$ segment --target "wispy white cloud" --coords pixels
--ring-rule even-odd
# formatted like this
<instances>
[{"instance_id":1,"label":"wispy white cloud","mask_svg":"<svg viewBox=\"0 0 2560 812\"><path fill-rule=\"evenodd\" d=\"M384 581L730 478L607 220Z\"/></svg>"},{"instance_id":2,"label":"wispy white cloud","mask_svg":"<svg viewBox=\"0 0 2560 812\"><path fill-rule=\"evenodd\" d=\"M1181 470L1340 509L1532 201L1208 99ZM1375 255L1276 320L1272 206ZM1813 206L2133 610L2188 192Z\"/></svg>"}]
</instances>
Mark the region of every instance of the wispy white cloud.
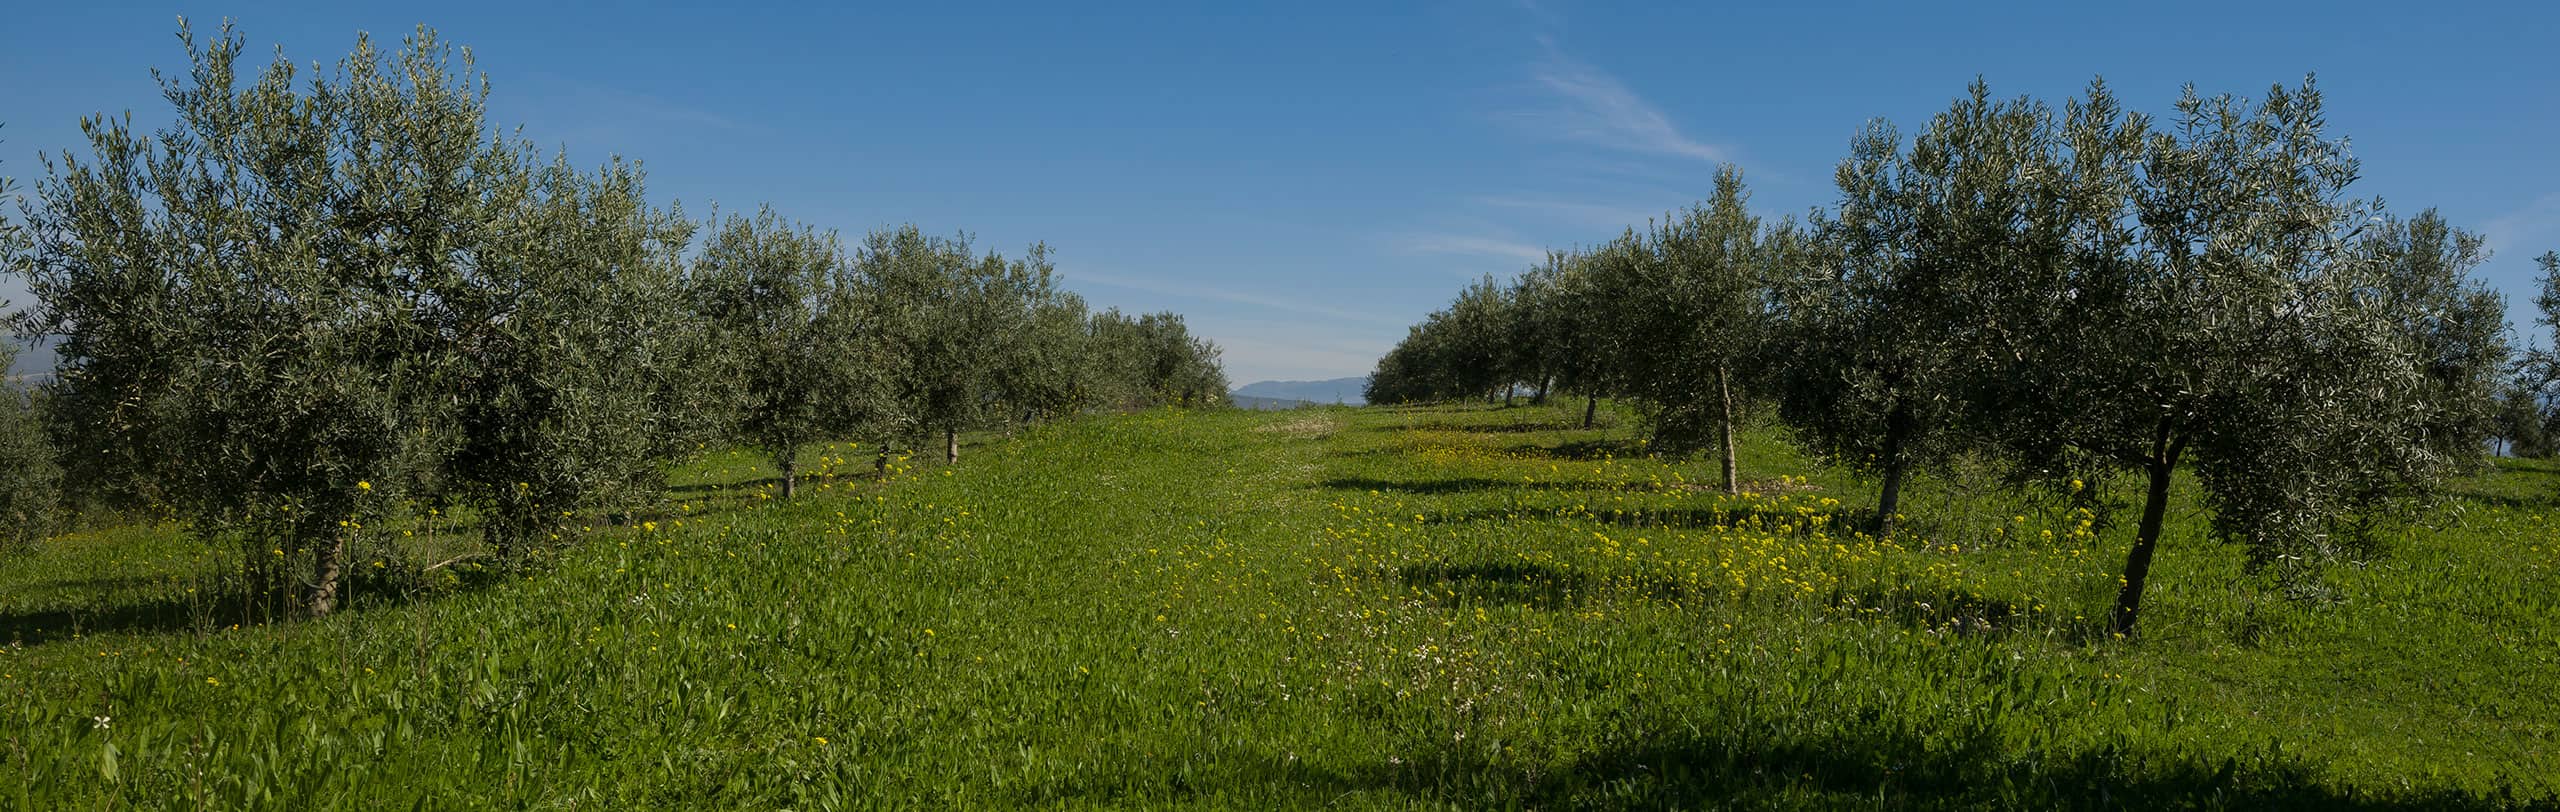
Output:
<instances>
[{"instance_id":1,"label":"wispy white cloud","mask_svg":"<svg viewBox=\"0 0 2560 812\"><path fill-rule=\"evenodd\" d=\"M1547 249L1531 244L1487 237L1447 234L1420 234L1406 237L1399 241L1399 248L1410 253L1447 254L1469 256L1492 257L1515 260L1529 266L1544 262L1548 255Z\"/></svg>"},{"instance_id":2,"label":"wispy white cloud","mask_svg":"<svg viewBox=\"0 0 2560 812\"><path fill-rule=\"evenodd\" d=\"M1512 118L1541 135L1624 151L1712 162L1730 161L1730 150L1684 134L1662 109L1648 101L1610 73L1566 55L1549 37L1540 36L1541 57L1532 68L1532 79L1553 104L1545 109L1514 114Z\"/></svg>"},{"instance_id":3,"label":"wispy white cloud","mask_svg":"<svg viewBox=\"0 0 2560 812\"><path fill-rule=\"evenodd\" d=\"M530 71L529 78L552 85L547 101L585 102L635 118L643 118L659 123L676 124L722 130L748 130L749 125L716 112L675 102L661 97L621 87L607 85L548 71Z\"/></svg>"},{"instance_id":4,"label":"wispy white cloud","mask_svg":"<svg viewBox=\"0 0 2560 812\"><path fill-rule=\"evenodd\" d=\"M1277 311L1380 326L1399 326L1403 321L1373 314L1276 297L1250 291L1130 277L1070 268L1061 275L1070 286L1080 282L1175 297L1231 303Z\"/></svg>"},{"instance_id":5,"label":"wispy white cloud","mask_svg":"<svg viewBox=\"0 0 2560 812\"><path fill-rule=\"evenodd\" d=\"M772 132L769 128L651 94L537 69L526 73L524 85L501 88L499 94L510 104L523 104L559 126L528 129L525 134L540 144L630 154L638 146L635 139L672 137L687 140L764 135Z\"/></svg>"},{"instance_id":6,"label":"wispy white cloud","mask_svg":"<svg viewBox=\"0 0 2560 812\"><path fill-rule=\"evenodd\" d=\"M1562 16L1549 9L1542 3L1537 0L1514 0L1513 5L1545 27L1551 28L1559 26L1564 22Z\"/></svg>"},{"instance_id":7,"label":"wispy white cloud","mask_svg":"<svg viewBox=\"0 0 2560 812\"><path fill-rule=\"evenodd\" d=\"M2560 250L2560 191L2544 195L2520 209L2492 219L2482 224L2481 233L2491 249L2505 256L2522 252L2537 256L2544 250ZM2533 246L2552 243L2539 249Z\"/></svg>"},{"instance_id":8,"label":"wispy white cloud","mask_svg":"<svg viewBox=\"0 0 2560 812\"><path fill-rule=\"evenodd\" d=\"M1650 209L1641 207L1517 196L1475 196L1467 200L1479 205L1528 213L1543 219L1580 226L1615 228L1642 225L1649 220L1661 218L1667 209Z\"/></svg>"}]
</instances>

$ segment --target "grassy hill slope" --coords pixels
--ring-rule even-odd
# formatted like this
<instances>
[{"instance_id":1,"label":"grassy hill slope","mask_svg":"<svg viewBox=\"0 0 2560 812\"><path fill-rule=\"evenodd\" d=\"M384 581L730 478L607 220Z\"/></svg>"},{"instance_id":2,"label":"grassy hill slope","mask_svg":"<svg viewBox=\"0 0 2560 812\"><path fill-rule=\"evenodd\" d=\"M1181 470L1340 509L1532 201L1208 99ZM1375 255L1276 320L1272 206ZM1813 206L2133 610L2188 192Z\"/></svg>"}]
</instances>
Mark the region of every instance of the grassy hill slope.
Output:
<instances>
[{"instance_id":1,"label":"grassy hill slope","mask_svg":"<svg viewBox=\"0 0 2560 812\"><path fill-rule=\"evenodd\" d=\"M2191 506L2164 547L2141 641L2102 639L2125 530L2083 526L2084 515L1936 480L1911 500L1916 532L1880 543L1844 529L1871 490L1809 466L1763 432L1743 449L1755 493L1731 500L1703 488L1710 466L1645 459L1622 427L1581 432L1562 407L1153 412L1050 426L972 453L960 466L903 468L885 482L845 475L784 504L750 461L731 454L686 467L665 510L597 533L529 575L435 571L430 591L387 577L349 612L320 621L230 628L201 596L228 562L159 528L128 528L64 537L0 570L0 699L0 806L800 808L1055 805L1269 807L1747 805L2487 807L2560 793L2560 467L2516 462L2469 484L2458 506L2366 563L2332 569L2316 602L2241 573L2239 551L2204 540Z\"/></svg>"}]
</instances>

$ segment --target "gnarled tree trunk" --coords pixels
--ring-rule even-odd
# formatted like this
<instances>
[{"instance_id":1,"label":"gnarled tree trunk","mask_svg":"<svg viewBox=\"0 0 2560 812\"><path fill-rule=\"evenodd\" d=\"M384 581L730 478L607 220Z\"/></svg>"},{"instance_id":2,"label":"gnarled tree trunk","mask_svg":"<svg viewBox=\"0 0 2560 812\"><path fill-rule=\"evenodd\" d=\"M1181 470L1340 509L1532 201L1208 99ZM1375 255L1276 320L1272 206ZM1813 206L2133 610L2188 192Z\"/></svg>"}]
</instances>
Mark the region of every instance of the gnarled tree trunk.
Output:
<instances>
[{"instance_id":1,"label":"gnarled tree trunk","mask_svg":"<svg viewBox=\"0 0 2560 812\"><path fill-rule=\"evenodd\" d=\"M2156 437L2151 459L2147 463L2148 485L2143 512L2135 541L2128 555L2115 608L2110 620L2111 632L2128 637L2135 635L2142 595L2157 543L2163 531L2166 507L2177 461L2183 450L2184 438L2171 439L2173 428L2164 423Z\"/></svg>"}]
</instances>

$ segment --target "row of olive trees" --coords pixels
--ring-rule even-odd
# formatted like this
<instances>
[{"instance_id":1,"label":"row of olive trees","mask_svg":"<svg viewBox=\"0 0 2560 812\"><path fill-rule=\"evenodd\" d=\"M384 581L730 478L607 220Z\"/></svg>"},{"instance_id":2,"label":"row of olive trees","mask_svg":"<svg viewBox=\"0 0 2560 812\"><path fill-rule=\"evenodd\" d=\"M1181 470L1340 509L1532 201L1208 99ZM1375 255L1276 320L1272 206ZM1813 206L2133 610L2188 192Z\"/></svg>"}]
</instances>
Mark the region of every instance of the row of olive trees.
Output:
<instances>
[{"instance_id":1,"label":"row of olive trees","mask_svg":"<svg viewBox=\"0 0 2560 812\"><path fill-rule=\"evenodd\" d=\"M2549 345L2528 350L2515 376L2501 391L2495 418L2495 435L2505 453L2521 457L2560 458L2560 252L2547 252L2536 259L2540 272L2535 303L2540 312L2536 322L2548 331Z\"/></svg>"},{"instance_id":2,"label":"row of olive trees","mask_svg":"<svg viewBox=\"0 0 2560 812\"><path fill-rule=\"evenodd\" d=\"M1584 426L1590 426L1601 396L1627 396L1641 406L1655 448L1676 454L1708 449L1720 451L1728 493L1741 489L1733 448L1733 423L1757 398L1758 355L1768 342L1770 278L1778 246L1795 240L1790 230L1766 234L1749 209L1739 170L1720 169L1711 200L1582 253L1557 252L1506 287L1487 277L1466 289L1448 309L1431 314L1381 360L1365 392L1369 401L1387 403L1503 396L1525 382L1541 403L1553 389L1584 396Z\"/></svg>"},{"instance_id":3,"label":"row of olive trees","mask_svg":"<svg viewBox=\"0 0 2560 812\"><path fill-rule=\"evenodd\" d=\"M244 42L227 27L208 41L181 27L188 70L159 78L174 118L148 135L121 117L83 120L89 154L53 162L0 249L36 298L13 319L20 335L54 340L59 364L41 394L42 432L14 387L0 419L0 453L61 460L72 489L173 515L200 535L239 543L254 596L294 595L314 615L336 608L350 542L399 514L428 506L470 506L493 552L504 558L553 539L579 515L622 511L661 487L667 460L714 442L741 441L772 454L792 490L799 448L821 438L939 439L956 459L958 432L1109 406L1215 402L1226 390L1213 345L1190 336L1177 315L1093 314L1056 284L1044 247L1014 261L906 228L874 234L859 250L769 212L715 220L697 252L695 221L648 203L639 167L619 159L582 171L490 126L485 76L424 27L388 56L365 39L331 71L310 76L282 59L256 73L237 69ZM1 481L0 511L28 516L60 500ZM50 475L32 465L7 474L20 480Z\"/></svg>"},{"instance_id":4,"label":"row of olive trees","mask_svg":"<svg viewBox=\"0 0 2560 812\"><path fill-rule=\"evenodd\" d=\"M734 216L718 222L686 281L696 322L712 332L708 345L729 350L682 366L724 384L715 399L731 406L740 440L772 456L786 497L796 493L799 451L826 437L872 437L897 438L938 440L948 461L957 461L961 431L1064 416L1095 408L1216 404L1227 390L1215 345L1190 335L1181 317L1167 312L1131 318L1114 309L1090 313L1081 298L1058 287L1046 246L1034 246L1023 259L974 254L966 237L932 237L911 226L874 233L849 252L834 234L787 222L767 208L751 218Z\"/></svg>"},{"instance_id":5,"label":"row of olive trees","mask_svg":"<svg viewBox=\"0 0 2560 812\"><path fill-rule=\"evenodd\" d=\"M31 544L53 531L59 511L59 486L61 471L44 436L37 403L9 375L15 364L17 348L13 342L0 341L0 553ZM26 238L24 229L0 211L0 259L21 255ZM16 190L12 179L0 174L0 200L11 196ZM0 311L5 311L9 303L0 300Z\"/></svg>"},{"instance_id":6,"label":"row of olive trees","mask_svg":"<svg viewBox=\"0 0 2560 812\"><path fill-rule=\"evenodd\" d=\"M1519 379L1634 400L1663 449L1722 448L1728 489L1739 487L1730 449L1734 419L1757 405L1770 406L1802 448L1882 481L1871 528L1889 533L1908 478L1965 457L1995 460L2018 484L2042 484L2087 501L2120 474L2141 485L2141 510L2112 621L2117 632L2132 632L2177 469L2198 475L2216 536L2243 543L2260 566L2312 559L2353 538L2358 518L2404 504L2482 455L2494 430L2500 378L2510 366L2500 299L2468 276L2484 258L2480 239L2428 211L2404 220L2347 194L2357 163L2325 130L2319 94L2309 81L2254 101L2186 92L2167 121L2125 111L2102 83L2057 110L2033 99L1995 100L1980 83L1910 140L1882 121L1859 134L1837 172L1838 203L1803 222L1764 227L1748 213L1738 174L1724 169L1708 203L1584 252L1558 255L1505 290L1486 282L1421 326L1379 366L1379 400L1463 397ZM1456 329L1471 298L1492 298L1490 328Z\"/></svg>"}]
</instances>

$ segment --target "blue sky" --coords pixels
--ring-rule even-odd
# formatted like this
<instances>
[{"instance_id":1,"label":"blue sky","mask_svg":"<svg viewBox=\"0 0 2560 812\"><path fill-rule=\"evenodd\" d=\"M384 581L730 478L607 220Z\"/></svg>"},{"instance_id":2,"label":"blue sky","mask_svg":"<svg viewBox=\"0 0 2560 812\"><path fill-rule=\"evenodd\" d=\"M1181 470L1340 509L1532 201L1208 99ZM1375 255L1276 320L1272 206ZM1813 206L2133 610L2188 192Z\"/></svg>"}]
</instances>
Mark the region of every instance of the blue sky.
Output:
<instances>
[{"instance_id":1,"label":"blue sky","mask_svg":"<svg viewBox=\"0 0 2560 812\"><path fill-rule=\"evenodd\" d=\"M0 11L0 170L27 185L43 172L35 156L76 146L79 115L130 110L144 123L165 117L148 69L179 65L173 20L183 13L205 28L230 15L261 57L274 45L298 63L335 60L362 30L392 39L423 22L473 50L492 80L495 117L586 164L616 153L646 161L654 195L698 213L770 202L789 215L849 234L908 221L1012 253L1035 240L1052 244L1067 282L1098 306L1177 311L1222 345L1234 381L1362 375L1403 330L1478 274L1515 274L1545 249L1605 240L1627 225L1704 196L1718 161L1742 167L1761 211L1775 216L1830 202L1830 171L1861 122L1883 116L1912 129L1983 75L1997 94L2063 99L2100 74L2135 108L2163 113L2184 84L2247 95L2318 72L2335 133L2351 137L2366 171L2356 190L2407 214L2429 205L2490 238L2498 254L2483 274L2509 295L2521 330L2533 256L2560 244L2560 10L2550 3L2082 3L1956 4L1610 4L1537 2L1102 5L1041 3L759 4L704 10L633 2L597 12L535 3L58 3Z\"/></svg>"}]
</instances>

